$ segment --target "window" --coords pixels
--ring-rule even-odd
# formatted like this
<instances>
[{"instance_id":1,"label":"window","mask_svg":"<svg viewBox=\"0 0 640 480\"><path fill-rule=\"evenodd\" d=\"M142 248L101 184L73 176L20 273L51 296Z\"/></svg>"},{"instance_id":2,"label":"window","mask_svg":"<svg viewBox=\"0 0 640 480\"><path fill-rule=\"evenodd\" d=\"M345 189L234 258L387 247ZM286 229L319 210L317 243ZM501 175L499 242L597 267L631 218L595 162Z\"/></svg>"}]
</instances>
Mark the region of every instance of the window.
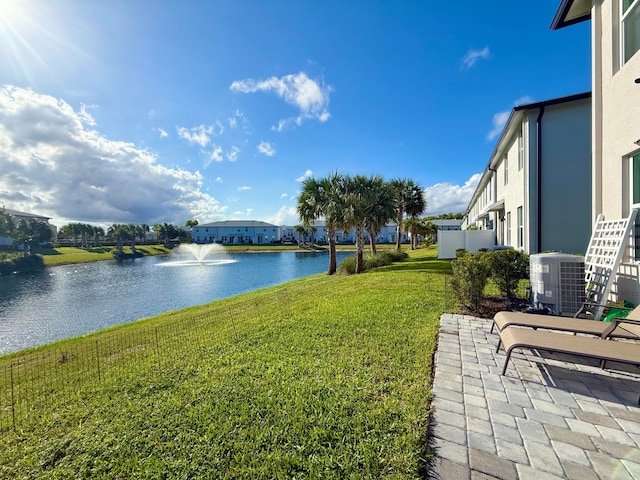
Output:
<instances>
[{"instance_id":1,"label":"window","mask_svg":"<svg viewBox=\"0 0 640 480\"><path fill-rule=\"evenodd\" d=\"M507 212L506 215L506 245L511 245L511 212Z\"/></svg>"},{"instance_id":2,"label":"window","mask_svg":"<svg viewBox=\"0 0 640 480\"><path fill-rule=\"evenodd\" d=\"M518 138L518 171L522 170L522 169L524 165L524 144L523 129L521 128Z\"/></svg>"},{"instance_id":3,"label":"window","mask_svg":"<svg viewBox=\"0 0 640 480\"><path fill-rule=\"evenodd\" d=\"M621 0L621 36L622 64L626 63L640 48L640 0Z\"/></svg>"},{"instance_id":4,"label":"window","mask_svg":"<svg viewBox=\"0 0 640 480\"><path fill-rule=\"evenodd\" d=\"M524 231L523 212L523 208L521 205L517 210L517 226L518 230L517 235L518 235L517 242L517 248L523 248L524 244Z\"/></svg>"},{"instance_id":5,"label":"window","mask_svg":"<svg viewBox=\"0 0 640 480\"><path fill-rule=\"evenodd\" d=\"M508 183L508 156L505 156L503 161L504 169L504 185L507 185Z\"/></svg>"}]
</instances>

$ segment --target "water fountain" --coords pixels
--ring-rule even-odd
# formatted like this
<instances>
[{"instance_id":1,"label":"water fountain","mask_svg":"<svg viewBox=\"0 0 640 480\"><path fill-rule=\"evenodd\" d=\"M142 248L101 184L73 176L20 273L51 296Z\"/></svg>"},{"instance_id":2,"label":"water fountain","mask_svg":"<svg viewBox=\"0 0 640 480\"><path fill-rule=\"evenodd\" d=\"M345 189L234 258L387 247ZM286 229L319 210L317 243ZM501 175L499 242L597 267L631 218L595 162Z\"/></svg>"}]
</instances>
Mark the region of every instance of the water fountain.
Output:
<instances>
[{"instance_id":1,"label":"water fountain","mask_svg":"<svg viewBox=\"0 0 640 480\"><path fill-rule=\"evenodd\" d=\"M179 258L179 260L172 260L167 262L159 263L158 266L190 266L219 265L233 263L237 262L237 260L226 258L219 258L226 255L224 248L218 244L197 244L193 243L180 245L173 250L170 256L172 258Z\"/></svg>"}]
</instances>

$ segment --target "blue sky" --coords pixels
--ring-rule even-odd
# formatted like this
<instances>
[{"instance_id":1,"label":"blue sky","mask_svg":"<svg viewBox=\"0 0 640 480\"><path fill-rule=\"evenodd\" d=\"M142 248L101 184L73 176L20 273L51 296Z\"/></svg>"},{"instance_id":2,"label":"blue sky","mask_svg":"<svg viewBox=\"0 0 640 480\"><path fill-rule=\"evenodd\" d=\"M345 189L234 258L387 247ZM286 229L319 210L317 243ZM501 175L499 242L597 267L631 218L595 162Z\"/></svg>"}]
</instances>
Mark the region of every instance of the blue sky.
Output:
<instances>
[{"instance_id":1,"label":"blue sky","mask_svg":"<svg viewBox=\"0 0 640 480\"><path fill-rule=\"evenodd\" d=\"M413 179L425 189L428 214L464 211L511 109L516 105L590 90L590 22L557 31L548 29L560 1L387 1L191 0L29 1L0 0L0 205L49 216L57 226L72 221L103 224L172 222L181 225L193 217L201 223L230 219L250 219L290 225L298 223L295 207L301 179L307 176L321 177L333 172Z\"/></svg>"}]
</instances>

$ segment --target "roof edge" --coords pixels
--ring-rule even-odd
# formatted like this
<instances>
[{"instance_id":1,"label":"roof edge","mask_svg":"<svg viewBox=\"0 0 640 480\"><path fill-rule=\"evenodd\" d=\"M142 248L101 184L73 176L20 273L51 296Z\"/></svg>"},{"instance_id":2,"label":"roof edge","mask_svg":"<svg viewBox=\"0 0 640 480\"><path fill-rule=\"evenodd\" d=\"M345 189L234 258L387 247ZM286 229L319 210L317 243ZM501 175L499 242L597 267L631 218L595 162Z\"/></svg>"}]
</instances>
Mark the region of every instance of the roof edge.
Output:
<instances>
[{"instance_id":1,"label":"roof edge","mask_svg":"<svg viewBox=\"0 0 640 480\"><path fill-rule=\"evenodd\" d=\"M567 17L571 9L574 4L574 0L562 0L562 1L554 17L550 26L551 30L556 30L588 20L591 18L591 11L590 9L586 12L579 13L576 17L567 20Z\"/></svg>"}]
</instances>

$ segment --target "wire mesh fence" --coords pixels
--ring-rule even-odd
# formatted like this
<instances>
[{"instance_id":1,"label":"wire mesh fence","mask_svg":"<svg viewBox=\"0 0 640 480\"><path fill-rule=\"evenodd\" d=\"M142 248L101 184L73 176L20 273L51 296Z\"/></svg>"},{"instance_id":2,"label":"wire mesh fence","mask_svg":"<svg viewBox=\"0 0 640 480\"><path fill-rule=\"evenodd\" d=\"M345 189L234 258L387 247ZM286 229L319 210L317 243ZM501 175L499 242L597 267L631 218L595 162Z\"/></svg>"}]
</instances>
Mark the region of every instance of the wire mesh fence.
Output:
<instances>
[{"instance_id":1,"label":"wire mesh fence","mask_svg":"<svg viewBox=\"0 0 640 480\"><path fill-rule=\"evenodd\" d=\"M297 315L322 315L322 306L317 298L296 299L295 313L291 301L298 294L287 287L257 295L253 301L244 300L225 302L224 308L208 309L195 309L190 316L180 315L175 321L167 321L146 327L133 326L105 332L61 344L57 348L19 354L0 364L0 431L27 429L33 422L52 421L41 416L50 415L53 407L63 415L66 408L86 404L98 389L126 390L127 385L139 385L146 378L161 381L163 373L191 365L194 357L202 360L237 345L251 336L258 336L262 329L279 327L295 321ZM450 286L450 275L425 273L425 287L436 294L443 304L435 306L445 312L456 308L456 298Z\"/></svg>"}]
</instances>

